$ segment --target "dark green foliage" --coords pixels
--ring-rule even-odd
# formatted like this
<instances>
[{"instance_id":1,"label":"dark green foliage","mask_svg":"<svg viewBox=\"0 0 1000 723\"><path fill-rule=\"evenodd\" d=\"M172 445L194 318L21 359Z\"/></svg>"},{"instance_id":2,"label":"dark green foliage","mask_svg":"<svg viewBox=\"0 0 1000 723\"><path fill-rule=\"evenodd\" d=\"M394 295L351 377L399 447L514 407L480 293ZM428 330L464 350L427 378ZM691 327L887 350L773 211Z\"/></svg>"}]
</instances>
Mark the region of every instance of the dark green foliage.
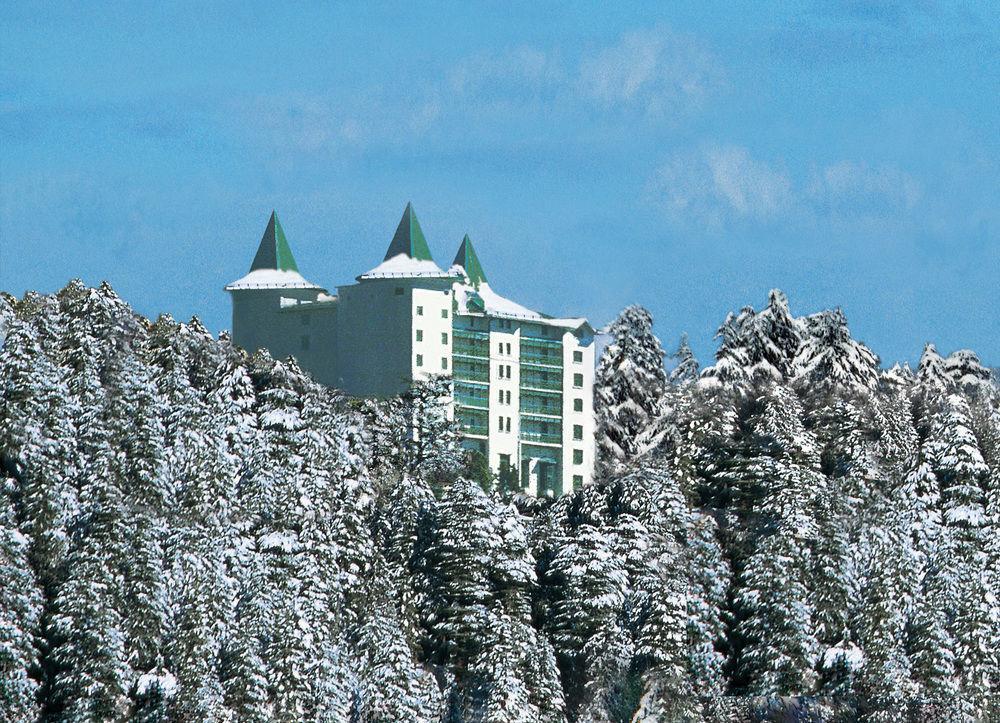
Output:
<instances>
[{"instance_id":1,"label":"dark green foliage","mask_svg":"<svg viewBox=\"0 0 1000 723\"><path fill-rule=\"evenodd\" d=\"M0 721L460 721L969 721L1000 716L1000 395L971 351L943 358L929 346L916 375L905 369L877 370L875 356L852 338L839 311L796 320L779 291L761 312L748 308L726 321L716 365L695 378L696 364L682 345L671 384L646 312L628 309L603 367L605 474L593 485L557 500L526 498L493 477L481 456L464 454L447 413L448 381L436 378L393 400L354 403L315 383L292 362L246 354L199 324L139 318L106 284L94 290L74 281L56 295L0 299Z\"/></svg>"}]
</instances>

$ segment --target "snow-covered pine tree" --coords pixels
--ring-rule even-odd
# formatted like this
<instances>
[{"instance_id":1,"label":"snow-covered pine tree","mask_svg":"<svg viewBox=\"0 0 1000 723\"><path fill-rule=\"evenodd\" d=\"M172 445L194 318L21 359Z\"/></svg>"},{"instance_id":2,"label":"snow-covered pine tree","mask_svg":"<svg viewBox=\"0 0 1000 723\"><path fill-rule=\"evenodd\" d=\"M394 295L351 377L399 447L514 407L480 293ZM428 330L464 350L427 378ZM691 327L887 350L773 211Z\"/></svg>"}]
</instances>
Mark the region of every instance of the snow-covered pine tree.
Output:
<instances>
[{"instance_id":1,"label":"snow-covered pine tree","mask_svg":"<svg viewBox=\"0 0 1000 723\"><path fill-rule=\"evenodd\" d=\"M944 360L937 351L935 345L931 343L926 343L919 362L916 376L920 385L926 388L941 389L947 389L952 385L953 379L949 373Z\"/></svg>"},{"instance_id":2,"label":"snow-covered pine tree","mask_svg":"<svg viewBox=\"0 0 1000 723\"><path fill-rule=\"evenodd\" d=\"M716 333L715 338L720 340L719 347L716 353L716 363L702 370L701 377L703 385L711 387L718 386L740 390L745 389L751 382L749 371L751 357L747 342L747 329L752 323L756 312L749 306L743 308L738 315L730 312Z\"/></svg>"},{"instance_id":3,"label":"snow-covered pine tree","mask_svg":"<svg viewBox=\"0 0 1000 723\"><path fill-rule=\"evenodd\" d=\"M699 375L699 364L689 344L688 336L685 332L681 337L678 349L669 357L676 362L667 379L671 384L680 385L696 381Z\"/></svg>"},{"instance_id":4,"label":"snow-covered pine tree","mask_svg":"<svg viewBox=\"0 0 1000 723\"><path fill-rule=\"evenodd\" d=\"M967 349L961 349L950 354L944 361L944 368L956 385L976 392L981 388L990 386L991 372L982 363L979 357L974 351Z\"/></svg>"},{"instance_id":5,"label":"snow-covered pine tree","mask_svg":"<svg viewBox=\"0 0 1000 723\"><path fill-rule=\"evenodd\" d=\"M660 415L667 379L663 363L664 351L652 328L653 320L649 312L640 306L630 306L607 328L612 340L602 354L595 377L596 442L600 467L604 474L617 474L656 445L656 422Z\"/></svg>"},{"instance_id":6,"label":"snow-covered pine tree","mask_svg":"<svg viewBox=\"0 0 1000 723\"><path fill-rule=\"evenodd\" d=\"M452 396L452 383L448 377L434 376L426 380L414 382L409 389L397 397L382 401L366 400L362 405L372 449L373 465L376 474L389 476L395 482L394 473L402 472L428 481L438 488L450 481L461 469L464 457L459 441L457 424L448 416L447 405Z\"/></svg>"},{"instance_id":7,"label":"snow-covered pine tree","mask_svg":"<svg viewBox=\"0 0 1000 723\"><path fill-rule=\"evenodd\" d=\"M423 613L428 636L423 644L430 661L447 665L457 673L453 698L460 701L465 715L498 721L519 721L517 709L509 709L496 694L505 687L522 692L541 720L558 720L562 714L563 700L550 643L531 628L531 591L537 583L526 531L515 508L491 500L476 483L460 479L449 487L439 507L439 525L425 553L430 589L424 592L431 606ZM521 641L515 660L499 660L512 655L510 639Z\"/></svg>"},{"instance_id":8,"label":"snow-covered pine tree","mask_svg":"<svg viewBox=\"0 0 1000 723\"><path fill-rule=\"evenodd\" d=\"M868 347L852 338L843 312L838 308L831 311L825 311L804 318L802 340L792 364L793 380L797 385L813 389L817 386L831 387L874 389L878 381L879 359Z\"/></svg>"},{"instance_id":9,"label":"snow-covered pine tree","mask_svg":"<svg viewBox=\"0 0 1000 723\"><path fill-rule=\"evenodd\" d=\"M79 413L60 370L40 348L35 327L17 319L10 324L0 359L0 468L18 480L18 500L21 525L30 542L29 557L48 593L53 592L58 570L67 553L67 527L76 511L76 491L72 483L77 467L75 416Z\"/></svg>"},{"instance_id":10,"label":"snow-covered pine tree","mask_svg":"<svg viewBox=\"0 0 1000 723\"><path fill-rule=\"evenodd\" d=\"M0 709L3 720L12 723L32 723L37 719L40 711L37 698L38 686L35 669L38 662L36 643L40 632L38 628L41 618L43 599L42 591L28 561L29 541L19 530L11 499L17 488L17 480L0 478Z\"/></svg>"}]
</instances>

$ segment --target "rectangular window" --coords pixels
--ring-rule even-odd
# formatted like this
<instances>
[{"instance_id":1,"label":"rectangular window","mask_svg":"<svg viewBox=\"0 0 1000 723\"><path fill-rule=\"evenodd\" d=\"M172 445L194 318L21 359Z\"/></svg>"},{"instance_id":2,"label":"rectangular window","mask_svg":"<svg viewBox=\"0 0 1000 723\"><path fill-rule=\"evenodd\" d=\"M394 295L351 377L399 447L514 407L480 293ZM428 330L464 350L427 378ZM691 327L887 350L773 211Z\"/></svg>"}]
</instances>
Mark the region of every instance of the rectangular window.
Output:
<instances>
[{"instance_id":1,"label":"rectangular window","mask_svg":"<svg viewBox=\"0 0 1000 723\"><path fill-rule=\"evenodd\" d=\"M504 418L500 415L498 418L498 431L502 432L504 428Z\"/></svg>"},{"instance_id":2,"label":"rectangular window","mask_svg":"<svg viewBox=\"0 0 1000 723\"><path fill-rule=\"evenodd\" d=\"M511 404L511 392L507 390L506 395L506 402L508 405Z\"/></svg>"},{"instance_id":3,"label":"rectangular window","mask_svg":"<svg viewBox=\"0 0 1000 723\"><path fill-rule=\"evenodd\" d=\"M576 363L582 363L583 359L583 351L573 351L573 361Z\"/></svg>"},{"instance_id":4,"label":"rectangular window","mask_svg":"<svg viewBox=\"0 0 1000 723\"><path fill-rule=\"evenodd\" d=\"M511 417L507 417L506 424L506 431L509 432L511 431L511 422L512 418Z\"/></svg>"},{"instance_id":5,"label":"rectangular window","mask_svg":"<svg viewBox=\"0 0 1000 723\"><path fill-rule=\"evenodd\" d=\"M573 425L573 440L583 440L583 429L582 425Z\"/></svg>"},{"instance_id":6,"label":"rectangular window","mask_svg":"<svg viewBox=\"0 0 1000 723\"><path fill-rule=\"evenodd\" d=\"M423 306L418 305L416 308L416 315L421 316L422 316L424 311Z\"/></svg>"},{"instance_id":7,"label":"rectangular window","mask_svg":"<svg viewBox=\"0 0 1000 723\"><path fill-rule=\"evenodd\" d=\"M448 343L448 334L446 333L442 333L441 336L441 343L445 345L449 344Z\"/></svg>"},{"instance_id":8,"label":"rectangular window","mask_svg":"<svg viewBox=\"0 0 1000 723\"><path fill-rule=\"evenodd\" d=\"M441 318L448 318L448 310L446 309L442 309L441 312Z\"/></svg>"},{"instance_id":9,"label":"rectangular window","mask_svg":"<svg viewBox=\"0 0 1000 723\"><path fill-rule=\"evenodd\" d=\"M576 412L583 412L583 400L579 398L575 398L573 402L573 410Z\"/></svg>"},{"instance_id":10,"label":"rectangular window","mask_svg":"<svg viewBox=\"0 0 1000 723\"><path fill-rule=\"evenodd\" d=\"M573 375L573 384L575 388L583 388L583 375L578 373Z\"/></svg>"},{"instance_id":11,"label":"rectangular window","mask_svg":"<svg viewBox=\"0 0 1000 723\"><path fill-rule=\"evenodd\" d=\"M498 378L503 378L504 376L504 366L502 365L498 365Z\"/></svg>"},{"instance_id":12,"label":"rectangular window","mask_svg":"<svg viewBox=\"0 0 1000 723\"><path fill-rule=\"evenodd\" d=\"M573 464L579 465L583 463L583 451L579 449L573 449Z\"/></svg>"},{"instance_id":13,"label":"rectangular window","mask_svg":"<svg viewBox=\"0 0 1000 723\"><path fill-rule=\"evenodd\" d=\"M301 346L301 350L305 351L310 349L310 337L307 335L303 335L300 340Z\"/></svg>"},{"instance_id":14,"label":"rectangular window","mask_svg":"<svg viewBox=\"0 0 1000 723\"><path fill-rule=\"evenodd\" d=\"M508 379L512 378L512 370L511 372L512 367L509 365L507 365L506 370L506 374Z\"/></svg>"},{"instance_id":15,"label":"rectangular window","mask_svg":"<svg viewBox=\"0 0 1000 723\"><path fill-rule=\"evenodd\" d=\"M498 390L498 400L500 404L503 404L504 400L504 391L502 390Z\"/></svg>"},{"instance_id":16,"label":"rectangular window","mask_svg":"<svg viewBox=\"0 0 1000 723\"><path fill-rule=\"evenodd\" d=\"M581 489L583 485L583 479L582 475L573 475L572 479L573 481L573 488L575 492Z\"/></svg>"},{"instance_id":17,"label":"rectangular window","mask_svg":"<svg viewBox=\"0 0 1000 723\"><path fill-rule=\"evenodd\" d=\"M446 357L442 357L441 360L441 367L444 371L448 369L448 358Z\"/></svg>"},{"instance_id":18,"label":"rectangular window","mask_svg":"<svg viewBox=\"0 0 1000 723\"><path fill-rule=\"evenodd\" d=\"M404 294L404 288L402 287L395 287L394 293L398 296Z\"/></svg>"},{"instance_id":19,"label":"rectangular window","mask_svg":"<svg viewBox=\"0 0 1000 723\"><path fill-rule=\"evenodd\" d=\"M499 344L498 345L498 354L502 355L503 353L503 344L501 343Z\"/></svg>"},{"instance_id":20,"label":"rectangular window","mask_svg":"<svg viewBox=\"0 0 1000 723\"><path fill-rule=\"evenodd\" d=\"M416 358L416 366L418 367L422 367L423 365L423 355L417 353Z\"/></svg>"},{"instance_id":21,"label":"rectangular window","mask_svg":"<svg viewBox=\"0 0 1000 723\"><path fill-rule=\"evenodd\" d=\"M416 341L419 342L423 341L423 331L418 329L417 331L416 329Z\"/></svg>"},{"instance_id":22,"label":"rectangular window","mask_svg":"<svg viewBox=\"0 0 1000 723\"><path fill-rule=\"evenodd\" d=\"M510 343L507 343L506 346L506 351L507 355L510 355L511 353L511 347Z\"/></svg>"}]
</instances>

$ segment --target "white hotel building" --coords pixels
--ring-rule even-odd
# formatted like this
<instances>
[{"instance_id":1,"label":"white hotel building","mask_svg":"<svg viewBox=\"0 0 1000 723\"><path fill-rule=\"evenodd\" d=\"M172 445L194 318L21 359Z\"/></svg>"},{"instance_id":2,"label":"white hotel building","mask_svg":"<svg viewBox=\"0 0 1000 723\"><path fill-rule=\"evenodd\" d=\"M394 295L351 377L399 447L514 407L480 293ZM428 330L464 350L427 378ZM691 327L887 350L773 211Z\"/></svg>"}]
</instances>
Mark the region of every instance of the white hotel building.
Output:
<instances>
[{"instance_id":1,"label":"white hotel building","mask_svg":"<svg viewBox=\"0 0 1000 723\"><path fill-rule=\"evenodd\" d=\"M276 214L272 215L248 274L224 288L233 296L233 342L251 351L265 347L276 359L291 355L318 381L357 396L390 396L402 392L412 381L443 374L454 377L454 412L463 436L463 446L485 454L493 471L531 495L564 495L591 481L595 458L593 396L595 360L594 330L584 318L553 318L518 305L492 291L469 237L463 239L451 269L443 270L434 262L412 207L408 204L382 263L331 294L305 279L299 272Z\"/></svg>"}]
</instances>

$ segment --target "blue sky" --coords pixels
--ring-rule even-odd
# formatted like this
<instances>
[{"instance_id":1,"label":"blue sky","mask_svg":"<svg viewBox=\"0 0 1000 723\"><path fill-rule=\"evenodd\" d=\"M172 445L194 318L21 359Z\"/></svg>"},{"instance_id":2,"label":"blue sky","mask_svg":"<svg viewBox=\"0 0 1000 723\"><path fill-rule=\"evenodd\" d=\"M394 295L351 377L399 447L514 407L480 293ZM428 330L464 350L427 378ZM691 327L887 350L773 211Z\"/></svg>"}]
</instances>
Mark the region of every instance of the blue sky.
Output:
<instances>
[{"instance_id":1,"label":"blue sky","mask_svg":"<svg viewBox=\"0 0 1000 723\"><path fill-rule=\"evenodd\" d=\"M27 289L54 291L76 275L93 284L107 278L141 313L200 317L215 331L229 326L229 301L220 287L246 272L271 209L276 207L303 273L331 288L378 263L407 200L412 200L438 262L449 263L465 231L472 235L494 289L553 314L585 314L600 325L630 302L648 306L667 347L687 330L703 364L714 354L714 332L729 309L763 304L770 287L785 289L796 314L842 305L854 332L888 362L917 359L925 340L945 351L970 346L991 365L1000 365L1000 14L996 3L872 2L714 3L702 1L665 3L385 4L212 3L124 4L85 9L67 4L6 3L0 26L0 288L19 295Z\"/></svg>"}]
</instances>

